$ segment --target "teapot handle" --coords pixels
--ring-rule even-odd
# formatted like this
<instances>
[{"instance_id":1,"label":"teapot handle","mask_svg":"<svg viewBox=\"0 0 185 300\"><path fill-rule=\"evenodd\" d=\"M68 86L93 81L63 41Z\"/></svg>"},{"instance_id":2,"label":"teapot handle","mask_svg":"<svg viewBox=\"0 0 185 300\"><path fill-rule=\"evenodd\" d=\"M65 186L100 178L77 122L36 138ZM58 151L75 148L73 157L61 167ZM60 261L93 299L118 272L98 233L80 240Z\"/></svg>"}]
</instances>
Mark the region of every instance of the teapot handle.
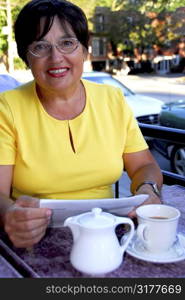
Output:
<instances>
[{"instance_id":1,"label":"teapot handle","mask_svg":"<svg viewBox=\"0 0 185 300\"><path fill-rule=\"evenodd\" d=\"M116 225L123 224L129 224L130 226L130 230L127 237L126 241L123 240L125 239L121 239L121 244L120 249L121 247L121 251L123 254L126 249L129 243L133 237L134 236L135 228L133 221L130 218L126 217L117 217L117 220Z\"/></svg>"}]
</instances>

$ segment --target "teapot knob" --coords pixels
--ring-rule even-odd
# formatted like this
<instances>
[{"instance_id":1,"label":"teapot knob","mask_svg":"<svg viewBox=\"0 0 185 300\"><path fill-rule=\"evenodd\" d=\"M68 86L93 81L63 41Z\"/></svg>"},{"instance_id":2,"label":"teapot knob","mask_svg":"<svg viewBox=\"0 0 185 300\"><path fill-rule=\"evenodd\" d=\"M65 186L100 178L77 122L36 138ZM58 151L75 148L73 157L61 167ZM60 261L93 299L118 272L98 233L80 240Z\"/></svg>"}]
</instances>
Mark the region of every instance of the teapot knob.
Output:
<instances>
[{"instance_id":1,"label":"teapot knob","mask_svg":"<svg viewBox=\"0 0 185 300\"><path fill-rule=\"evenodd\" d=\"M95 217L100 215L102 211L102 209L100 208L94 208L92 209L92 213L93 213Z\"/></svg>"}]
</instances>

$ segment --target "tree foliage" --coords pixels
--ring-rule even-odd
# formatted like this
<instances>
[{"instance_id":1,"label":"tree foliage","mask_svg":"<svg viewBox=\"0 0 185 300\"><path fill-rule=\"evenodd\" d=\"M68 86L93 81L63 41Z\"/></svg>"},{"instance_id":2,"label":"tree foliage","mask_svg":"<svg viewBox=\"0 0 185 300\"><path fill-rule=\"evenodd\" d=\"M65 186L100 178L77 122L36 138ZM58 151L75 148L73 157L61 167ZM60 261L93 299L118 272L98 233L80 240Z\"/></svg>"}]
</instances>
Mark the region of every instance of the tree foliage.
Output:
<instances>
[{"instance_id":1,"label":"tree foliage","mask_svg":"<svg viewBox=\"0 0 185 300\"><path fill-rule=\"evenodd\" d=\"M7 50L7 46L6 39L5 40L3 32L0 31L0 55L1 57L3 53ZM5 10L0 10L0 27L1 29L5 27L3 26L6 26L6 14Z\"/></svg>"},{"instance_id":2,"label":"tree foliage","mask_svg":"<svg viewBox=\"0 0 185 300\"><path fill-rule=\"evenodd\" d=\"M112 2L111 11L112 9L111 19L111 23L109 27L110 34L110 38L114 44L122 43L123 47L127 44L127 46L135 47L139 45L141 48L145 48L154 44L160 44L165 45L171 41L178 38L180 33L180 28L184 28L185 24L181 18L180 22L172 16L176 14L172 14L180 7L185 6L185 0L139 0L116 0Z\"/></svg>"}]
</instances>

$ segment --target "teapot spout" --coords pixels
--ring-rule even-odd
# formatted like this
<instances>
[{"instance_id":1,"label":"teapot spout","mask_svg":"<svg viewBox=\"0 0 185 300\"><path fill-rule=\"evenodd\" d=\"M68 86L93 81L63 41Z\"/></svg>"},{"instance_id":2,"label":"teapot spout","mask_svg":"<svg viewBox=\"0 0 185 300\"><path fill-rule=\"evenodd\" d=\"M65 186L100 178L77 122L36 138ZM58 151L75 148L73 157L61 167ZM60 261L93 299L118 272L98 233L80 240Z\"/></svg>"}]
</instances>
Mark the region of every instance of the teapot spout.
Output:
<instances>
[{"instance_id":1,"label":"teapot spout","mask_svg":"<svg viewBox=\"0 0 185 300\"><path fill-rule=\"evenodd\" d=\"M75 221L73 217L71 217L67 218L64 222L64 226L66 227L69 227L71 230L74 242L76 242L79 237L80 233L79 226Z\"/></svg>"}]
</instances>

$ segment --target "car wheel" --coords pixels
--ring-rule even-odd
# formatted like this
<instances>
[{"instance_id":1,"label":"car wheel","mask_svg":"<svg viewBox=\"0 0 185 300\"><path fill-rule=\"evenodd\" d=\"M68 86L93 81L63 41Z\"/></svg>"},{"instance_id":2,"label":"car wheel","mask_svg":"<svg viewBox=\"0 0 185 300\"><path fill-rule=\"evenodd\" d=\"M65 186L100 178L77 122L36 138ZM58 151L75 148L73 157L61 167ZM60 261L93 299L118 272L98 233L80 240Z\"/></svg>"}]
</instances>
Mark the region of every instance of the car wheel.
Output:
<instances>
[{"instance_id":1,"label":"car wheel","mask_svg":"<svg viewBox=\"0 0 185 300\"><path fill-rule=\"evenodd\" d=\"M185 148L177 146L174 146L171 153L171 166L172 170L180 175L181 175L185 176Z\"/></svg>"}]
</instances>

